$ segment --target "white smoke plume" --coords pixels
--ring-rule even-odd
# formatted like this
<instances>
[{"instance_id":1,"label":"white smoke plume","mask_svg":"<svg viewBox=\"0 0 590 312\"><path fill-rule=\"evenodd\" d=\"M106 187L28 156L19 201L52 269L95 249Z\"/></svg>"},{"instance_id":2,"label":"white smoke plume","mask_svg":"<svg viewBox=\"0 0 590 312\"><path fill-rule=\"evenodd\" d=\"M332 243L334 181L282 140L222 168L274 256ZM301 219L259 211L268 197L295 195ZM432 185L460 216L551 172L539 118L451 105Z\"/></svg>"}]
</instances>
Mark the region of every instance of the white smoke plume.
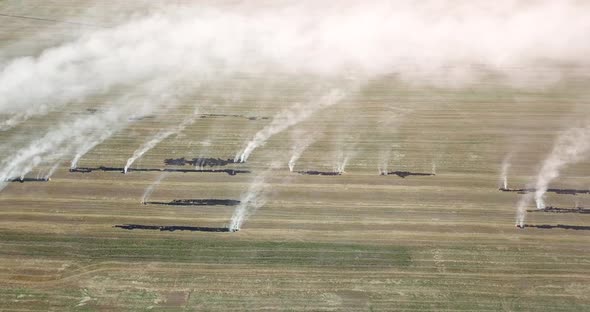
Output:
<instances>
[{"instance_id":1,"label":"white smoke plume","mask_svg":"<svg viewBox=\"0 0 590 312\"><path fill-rule=\"evenodd\" d=\"M36 179L43 179L48 181L53 174L59 167L62 161L58 160L48 169L50 170L39 170L36 176Z\"/></svg>"},{"instance_id":2,"label":"white smoke plume","mask_svg":"<svg viewBox=\"0 0 590 312\"><path fill-rule=\"evenodd\" d=\"M168 174L170 172L165 172L161 174L160 174L156 180L147 188L146 189L142 197L141 203L145 204L147 201L147 200L151 195L155 189Z\"/></svg>"},{"instance_id":3,"label":"white smoke plume","mask_svg":"<svg viewBox=\"0 0 590 312\"><path fill-rule=\"evenodd\" d=\"M391 134L397 132L398 129L403 118L413 111L413 109L402 107L398 105L390 105L379 117L377 124L381 130ZM399 146L386 141L377 146L379 158L378 169L380 175L387 175L388 173L389 163L391 156L392 149Z\"/></svg>"},{"instance_id":4,"label":"white smoke plume","mask_svg":"<svg viewBox=\"0 0 590 312\"><path fill-rule=\"evenodd\" d=\"M117 125L113 125L113 128L105 129L106 130L98 135L94 135L88 138L86 142L85 142L77 148L76 154L71 163L70 168L73 169L77 168L77 165L80 159L93 148L107 139L112 136L112 134L116 131Z\"/></svg>"},{"instance_id":5,"label":"white smoke plume","mask_svg":"<svg viewBox=\"0 0 590 312\"><path fill-rule=\"evenodd\" d=\"M7 119L0 122L2 128L9 128L33 116L47 113L70 103L82 101L92 94L105 93L117 87L131 86L156 77L216 77L237 72L262 73L271 70L288 73L339 76L350 72L368 76L396 73L402 79L415 82L436 80L460 85L477 81L479 68L499 72L512 83L528 73L521 68L567 64L579 67L589 65L590 43L587 39L590 32L590 3L586 1L495 1L491 2L426 0L419 3L412 1L346 1L336 4L326 1L282 1L273 5L261 6L255 3L234 5L208 4L163 7L156 12L115 27L85 32L76 40L44 51L36 57L22 57L0 64L0 114ZM535 71L532 76L543 75L542 71Z\"/></svg>"},{"instance_id":6,"label":"white smoke plume","mask_svg":"<svg viewBox=\"0 0 590 312\"><path fill-rule=\"evenodd\" d=\"M61 163L60 161L57 161L50 169L47 174L43 177L45 180L49 180L51 177L59 167Z\"/></svg>"},{"instance_id":7,"label":"white smoke plume","mask_svg":"<svg viewBox=\"0 0 590 312\"><path fill-rule=\"evenodd\" d=\"M353 155L353 152L349 152L339 151L336 159L337 159L334 170L339 173L344 173L349 160Z\"/></svg>"},{"instance_id":8,"label":"white smoke plume","mask_svg":"<svg viewBox=\"0 0 590 312\"><path fill-rule=\"evenodd\" d=\"M168 27L174 27L171 20L155 15L124 24L115 28L88 32L75 41L45 50L37 57L24 57L13 60L0 69L0 114L12 116L0 123L0 130L6 130L35 115L43 115L50 111L58 109L69 103L83 101L87 96L99 93L103 94L118 86L127 87L153 80L164 79L177 80L188 72L180 65L179 53L189 53L187 45L190 40L185 40L185 44L174 45L177 51L169 51L166 44L179 39L164 35L152 36L156 30L174 32Z\"/></svg>"},{"instance_id":9,"label":"white smoke plume","mask_svg":"<svg viewBox=\"0 0 590 312\"><path fill-rule=\"evenodd\" d=\"M338 90L332 90L332 91L316 100L314 100L304 104L299 103L288 109L279 112L273 119L271 123L256 133L253 139L249 141L245 149L238 153L235 158L235 162L245 162L253 151L258 147L266 143L267 140L274 135L283 131L307 119L319 110L333 105L344 99L344 93Z\"/></svg>"},{"instance_id":10,"label":"white smoke plume","mask_svg":"<svg viewBox=\"0 0 590 312\"><path fill-rule=\"evenodd\" d=\"M346 166L348 163L348 155L341 160L337 166L336 172L340 173L344 173L345 171Z\"/></svg>"},{"instance_id":11,"label":"white smoke plume","mask_svg":"<svg viewBox=\"0 0 590 312\"><path fill-rule=\"evenodd\" d=\"M380 175L387 175L388 173L388 165L391 153L391 146L388 147L390 148L384 147L382 147L380 152L379 155L379 161L378 170Z\"/></svg>"},{"instance_id":12,"label":"white smoke plume","mask_svg":"<svg viewBox=\"0 0 590 312\"><path fill-rule=\"evenodd\" d=\"M505 156L502 162L501 168L501 172L500 177L503 189L508 189L508 172L511 166L511 163L512 153L509 153L509 154Z\"/></svg>"},{"instance_id":13,"label":"white smoke plume","mask_svg":"<svg viewBox=\"0 0 590 312\"><path fill-rule=\"evenodd\" d=\"M548 188L550 182L559 176L561 170L568 165L584 160L587 156L590 146L590 124L583 127L577 127L569 129L558 137L553 147L551 154L546 158L536 179L535 188L535 194L534 198L538 209L545 208L544 196Z\"/></svg>"},{"instance_id":14,"label":"white smoke plume","mask_svg":"<svg viewBox=\"0 0 590 312\"><path fill-rule=\"evenodd\" d=\"M6 120L0 121L0 131L3 131L8 130L28 119L28 117L33 114L29 113L31 114L25 115L27 114L21 114L13 116Z\"/></svg>"},{"instance_id":15,"label":"white smoke plume","mask_svg":"<svg viewBox=\"0 0 590 312\"><path fill-rule=\"evenodd\" d=\"M267 202L267 194L271 186L265 182L269 171L266 171L255 178L253 182L251 183L247 192L242 196L241 201L231 218L229 228L230 232L239 231L245 221L261 207Z\"/></svg>"},{"instance_id":16,"label":"white smoke plume","mask_svg":"<svg viewBox=\"0 0 590 312\"><path fill-rule=\"evenodd\" d=\"M0 181L5 181L17 177L22 177L31 171L46 160L58 159L66 155L71 154L75 147L82 143L86 137L90 136L96 129L102 129L113 123L121 122L118 112L114 109L98 115L77 119L72 122L65 123L51 130L44 135L6 158L0 164Z\"/></svg>"},{"instance_id":17,"label":"white smoke plume","mask_svg":"<svg viewBox=\"0 0 590 312\"><path fill-rule=\"evenodd\" d=\"M521 228L524 228L527 211L527 208L531 202L533 198L533 194L531 193L525 193L520 199L517 205L516 221L516 225Z\"/></svg>"},{"instance_id":18,"label":"white smoke plume","mask_svg":"<svg viewBox=\"0 0 590 312\"><path fill-rule=\"evenodd\" d=\"M170 129L160 131L152 138L139 147L127 161L124 169L124 173L127 173L128 169L135 161L162 141L171 136L177 134L181 132L188 126L194 123L197 113L196 109L193 114L185 119L182 123Z\"/></svg>"},{"instance_id":19,"label":"white smoke plume","mask_svg":"<svg viewBox=\"0 0 590 312\"><path fill-rule=\"evenodd\" d=\"M86 143L88 138L94 137L98 133L112 132L113 129L122 129L128 121L126 117L133 113L148 113L159 107L165 107L176 102L169 103L169 95L162 93L162 89L169 89L170 85L158 82L156 85L148 84L127 95L116 100L98 113L88 116L82 116L75 119L69 120L49 129L43 134L15 152L10 154L0 162L0 181L6 181L14 178L23 177L41 164L54 161L68 156L72 156Z\"/></svg>"},{"instance_id":20,"label":"white smoke plume","mask_svg":"<svg viewBox=\"0 0 590 312\"><path fill-rule=\"evenodd\" d=\"M163 8L154 13L112 28L89 31L70 42L45 50L38 55L5 60L0 63L0 122L2 129L8 129L34 116L61 109L71 103L80 103L94 94L107 94L141 84L162 84L161 90L178 86L179 81L221 81L236 73L263 76L273 72L326 77L358 76L369 79L384 74L395 74L403 80L420 83L447 83L460 86L477 82L481 72L495 72L511 83L526 79L525 75L558 77L574 68L585 69L590 63L590 18L590 2L570 0L556 1L495 1L491 2L426 0L419 3L412 1L373 1L346 1L336 4L326 1L283 1L270 5L261 6L256 3L225 5L216 3ZM43 135L0 162L0 181L22 176L50 158L78 154L77 148L98 130L109 129L110 125L127 122L120 116L135 113L138 107L157 105L147 95L141 100L108 110L99 116L78 119L51 128ZM553 71L541 70L552 66Z\"/></svg>"},{"instance_id":21,"label":"white smoke plume","mask_svg":"<svg viewBox=\"0 0 590 312\"><path fill-rule=\"evenodd\" d=\"M301 131L294 131L294 140L295 142L292 148L292 155L289 160L288 165L290 172L293 172L296 163L302 155L305 150L315 142L318 138L318 134L309 132Z\"/></svg>"}]
</instances>

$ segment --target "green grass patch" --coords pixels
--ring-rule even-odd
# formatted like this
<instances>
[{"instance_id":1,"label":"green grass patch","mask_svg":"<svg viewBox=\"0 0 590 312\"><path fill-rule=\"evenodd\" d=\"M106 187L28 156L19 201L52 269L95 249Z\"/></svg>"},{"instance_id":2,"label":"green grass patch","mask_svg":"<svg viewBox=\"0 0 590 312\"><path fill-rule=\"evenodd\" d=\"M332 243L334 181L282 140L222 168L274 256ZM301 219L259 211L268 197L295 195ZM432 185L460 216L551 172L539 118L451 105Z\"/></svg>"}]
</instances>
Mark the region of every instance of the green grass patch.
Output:
<instances>
[{"instance_id":1,"label":"green grass patch","mask_svg":"<svg viewBox=\"0 0 590 312\"><path fill-rule=\"evenodd\" d=\"M160 237L102 238L98 237L61 235L40 235L32 233L14 233L0 232L0 238L3 247L0 254L39 257L50 259L66 258L71 259L94 261L125 260L133 261L192 262L226 264L294 265L309 266L374 266L387 267L394 266L403 267L411 264L411 257L407 248L402 246L377 246L354 244L304 242L287 242L230 240L206 236L195 237L195 239L182 239L164 234Z\"/></svg>"}]
</instances>

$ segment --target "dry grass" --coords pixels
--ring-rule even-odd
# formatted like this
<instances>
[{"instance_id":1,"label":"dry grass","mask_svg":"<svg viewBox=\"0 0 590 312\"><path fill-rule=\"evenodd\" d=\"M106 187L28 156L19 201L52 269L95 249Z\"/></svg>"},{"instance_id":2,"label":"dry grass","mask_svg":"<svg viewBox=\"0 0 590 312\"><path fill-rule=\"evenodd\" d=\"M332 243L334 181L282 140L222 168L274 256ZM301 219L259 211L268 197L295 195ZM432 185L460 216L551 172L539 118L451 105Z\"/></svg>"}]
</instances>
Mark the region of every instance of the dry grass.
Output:
<instances>
[{"instance_id":1,"label":"dry grass","mask_svg":"<svg viewBox=\"0 0 590 312\"><path fill-rule=\"evenodd\" d=\"M268 202L236 233L166 232L115 229L113 225L126 223L220 227L228 223L233 207L184 207L143 205L139 202L145 189L160 173L69 173L67 160L49 183L11 183L0 195L0 311L86 310L91 311L195 310L380 311L500 311L584 311L590 306L589 236L587 231L528 229L520 232L514 228L515 204L520 194L497 192L499 164L508 150L516 150L510 183L522 186L549 150L556 133L572 120L578 120L577 101L588 97L587 82L571 79L553 87L528 90L506 88L492 81L459 90L407 86L388 77L368 84L348 102L319 113L298 127L325 133L298 162L297 169L330 170L337 150L346 148L354 152L345 175L333 177L291 175L286 168L274 170L268 182L273 186ZM180 109L135 123L86 155L79 166L121 166L148 134L181 120L194 104L202 106L202 112L272 117L278 110L277 100L302 100L308 84L278 77L271 86L273 96L257 94L258 78L248 77L188 98ZM232 117L200 119L180 136L168 139L136 162L135 167L164 167L164 158L202 156L232 158L245 142L269 121ZM274 136L266 145L255 151L247 164L233 166L253 170L251 175L201 174L169 174L152 195L152 201L185 198L239 198L255 175L265 171L272 161L280 160L284 165L290 156L291 131ZM114 94L91 97L86 103L30 121L25 129L0 134L2 138L18 148L53 123L84 114L84 108L99 106ZM429 173L433 160L437 165L437 176L402 178L376 175L381 150L395 143L388 168ZM534 213L529 216L529 224L590 225L590 215ZM590 167L583 163L567 170L556 186L584 188ZM398 123L388 123L392 106L414 110ZM573 206L573 196L550 194L549 201L560 207ZM224 96L240 93L240 101L230 105ZM590 205L588 195L576 196L582 205ZM16 2L0 1L0 12ZM11 32L9 24L3 22L0 31ZM16 39L4 36L3 46ZM31 29L42 26L23 21ZM250 91L234 91L237 84ZM10 155L11 150L3 148L2 155Z\"/></svg>"}]
</instances>

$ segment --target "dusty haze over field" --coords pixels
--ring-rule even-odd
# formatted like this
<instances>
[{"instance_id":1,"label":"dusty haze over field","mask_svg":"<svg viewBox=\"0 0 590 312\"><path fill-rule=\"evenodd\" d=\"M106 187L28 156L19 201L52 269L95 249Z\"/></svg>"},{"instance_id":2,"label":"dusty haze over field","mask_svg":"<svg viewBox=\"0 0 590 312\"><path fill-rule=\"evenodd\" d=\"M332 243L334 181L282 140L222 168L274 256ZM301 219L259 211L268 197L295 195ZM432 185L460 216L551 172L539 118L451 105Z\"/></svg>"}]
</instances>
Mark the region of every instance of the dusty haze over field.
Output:
<instances>
[{"instance_id":1,"label":"dusty haze over field","mask_svg":"<svg viewBox=\"0 0 590 312\"><path fill-rule=\"evenodd\" d=\"M287 73L296 77L313 76L320 79L345 77L355 82L339 83L337 87L347 88L382 75L397 75L401 80L426 85L435 77L445 77L433 81L454 87L462 87L476 82L486 73L499 76L509 86L526 87L527 75L544 78L550 83L558 80L570 70L588 65L590 52L590 20L586 17L590 4L578 1L502 1L491 3L476 1L453 2L427 1L418 4L405 1L392 2L376 2L366 3L281 2L266 6L241 4L233 6L208 4L172 5L154 8L144 15L134 15L130 21L103 29L89 29L75 39L55 47L48 47L37 55L4 60L0 72L0 111L3 129L8 130L31 117L59 109L67 110L67 105L124 86L135 86L142 92L152 88L171 96L193 92L187 85L201 86L239 74ZM26 156L21 150L5 159L3 167L15 168L0 175L4 179L24 175L31 169L28 163L42 162L57 150L74 149L66 145L85 132L73 130L78 122L94 131L107 132L125 122L117 115L130 115L129 109L146 115L168 103L139 94L130 101L128 93L117 101L136 102L128 107L112 107L104 117L77 120L50 130L61 138L41 149L35 141L27 148ZM25 165L14 165L12 159L21 156ZM545 73L537 68L558 69ZM307 106L322 105L312 100ZM276 105L290 106L294 103L280 103ZM51 138L38 138L46 143ZM298 119L296 112L293 116L295 124ZM532 73L523 68L536 69Z\"/></svg>"},{"instance_id":2,"label":"dusty haze over field","mask_svg":"<svg viewBox=\"0 0 590 312\"><path fill-rule=\"evenodd\" d=\"M560 310L561 299L568 304L563 310L581 310L589 305L588 242L584 205L589 205L590 107L590 1L442 1L156 1L0 0L0 251L0 300L22 310L50 301L55 308L86 306L97 310L193 306L208 310L275 309L309 310L308 300L320 310L376 311L371 304L415 310Z\"/></svg>"}]
</instances>

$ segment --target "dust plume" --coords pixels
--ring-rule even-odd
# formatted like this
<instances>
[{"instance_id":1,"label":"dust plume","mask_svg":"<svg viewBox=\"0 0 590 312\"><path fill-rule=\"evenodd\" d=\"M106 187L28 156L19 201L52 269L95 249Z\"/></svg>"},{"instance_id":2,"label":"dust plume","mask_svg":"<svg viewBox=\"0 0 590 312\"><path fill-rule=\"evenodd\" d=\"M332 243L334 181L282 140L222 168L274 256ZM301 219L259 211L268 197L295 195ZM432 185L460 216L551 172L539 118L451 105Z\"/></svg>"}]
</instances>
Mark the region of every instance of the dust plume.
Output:
<instances>
[{"instance_id":1,"label":"dust plume","mask_svg":"<svg viewBox=\"0 0 590 312\"><path fill-rule=\"evenodd\" d=\"M60 158L73 152L76 146L83 143L85 138L91 135L95 130L105 128L112 123L122 122L113 111L110 111L99 115L76 119L73 122L65 123L51 130L44 135L4 159L0 165L0 180L5 181L17 177L22 177L33 170L35 167L48 160Z\"/></svg>"},{"instance_id":2,"label":"dust plume","mask_svg":"<svg viewBox=\"0 0 590 312\"><path fill-rule=\"evenodd\" d=\"M590 149L590 124L583 127L576 127L568 129L558 137L549 156L545 160L536 178L534 198L538 209L545 208L544 196L550 183L559 176L561 170L568 165L581 161L585 159Z\"/></svg>"},{"instance_id":3,"label":"dust plume","mask_svg":"<svg viewBox=\"0 0 590 312\"><path fill-rule=\"evenodd\" d=\"M61 163L60 161L57 161L50 169L47 174L43 177L45 180L49 180L51 177L59 167Z\"/></svg>"},{"instance_id":4,"label":"dust plume","mask_svg":"<svg viewBox=\"0 0 590 312\"><path fill-rule=\"evenodd\" d=\"M400 153L399 150L401 149L399 143L391 143L393 144L384 145L380 147L379 158L378 170L380 175L388 175L389 169L389 164L392 158L394 162L399 164L401 161ZM392 154L393 151L393 156Z\"/></svg>"},{"instance_id":5,"label":"dust plume","mask_svg":"<svg viewBox=\"0 0 590 312\"><path fill-rule=\"evenodd\" d=\"M165 84L158 83L158 87L149 84L140 88L134 92L115 100L98 113L88 116L82 116L62 123L49 129L44 133L23 147L10 154L0 162L0 181L7 181L14 178L23 177L41 164L61 159L66 156L75 155L77 150L82 146L87 143L87 139L92 137L99 133L110 133L114 129L123 129L128 122L127 116L133 113L148 113L159 107L166 107L176 102L168 102L170 99L169 95L163 94L161 89L170 87Z\"/></svg>"},{"instance_id":6,"label":"dust plume","mask_svg":"<svg viewBox=\"0 0 590 312\"><path fill-rule=\"evenodd\" d=\"M516 226L520 228L524 228L527 211L527 208L530 204L533 198L533 194L531 193L525 193L520 199L517 205L516 222Z\"/></svg>"},{"instance_id":7,"label":"dust plume","mask_svg":"<svg viewBox=\"0 0 590 312\"><path fill-rule=\"evenodd\" d=\"M336 172L341 174L344 173L349 160L353 155L354 153L350 151L339 151L336 158L336 162L334 170Z\"/></svg>"},{"instance_id":8,"label":"dust plume","mask_svg":"<svg viewBox=\"0 0 590 312\"><path fill-rule=\"evenodd\" d=\"M48 181L53 174L59 167L61 163L60 159L59 161L58 159L47 171L43 170L38 171L36 178L39 179L43 179Z\"/></svg>"},{"instance_id":9,"label":"dust plume","mask_svg":"<svg viewBox=\"0 0 590 312\"><path fill-rule=\"evenodd\" d=\"M344 93L339 90L333 90L316 100L313 100L304 104L298 103L291 107L280 112L274 116L271 123L256 133L254 137L249 141L244 149L236 155L235 160L237 162L245 162L253 151L258 147L266 143L267 140L274 135L283 131L309 118L317 111L336 104L344 98Z\"/></svg>"},{"instance_id":10,"label":"dust plume","mask_svg":"<svg viewBox=\"0 0 590 312\"><path fill-rule=\"evenodd\" d=\"M389 145L389 147L382 147L379 153L379 161L378 170L380 175L387 175L388 173L388 166L391 153L391 148L393 147Z\"/></svg>"},{"instance_id":11,"label":"dust plume","mask_svg":"<svg viewBox=\"0 0 590 312\"><path fill-rule=\"evenodd\" d=\"M505 156L502 162L501 168L501 172L500 177L503 189L508 189L508 172L511 166L511 163L512 153L509 153L509 154Z\"/></svg>"},{"instance_id":12,"label":"dust plume","mask_svg":"<svg viewBox=\"0 0 590 312\"><path fill-rule=\"evenodd\" d=\"M132 86L158 77L162 79L177 77L207 79L222 77L237 73L264 74L271 72L336 77L346 75L373 77L386 74L397 74L401 80L417 83L440 83L452 86L460 86L478 82L484 72L495 72L509 84L520 85L528 79L548 76L547 81L557 81L567 69L559 65L566 64L579 68L589 65L590 43L587 39L590 32L590 4L586 1L497 1L485 3L478 1L450 1L430 0L417 3L413 1L346 1L336 4L326 1L283 1L263 6L253 3L168 5L110 28L85 31L72 41L42 51L38 56L27 56L5 61L0 64L0 114L5 118L0 123L3 129L11 128L33 116L43 115L72 103L81 103L91 95L108 93L114 89ZM547 67L556 68L556 73L536 69Z\"/></svg>"},{"instance_id":13,"label":"dust plume","mask_svg":"<svg viewBox=\"0 0 590 312\"><path fill-rule=\"evenodd\" d=\"M405 82L461 87L478 82L492 74L511 86L526 85L528 80L555 82L576 69L586 69L590 64L590 18L590 1L496 1L492 2L427 0L423 1L373 1L346 1L336 4L326 1L284 1L262 6L257 3L221 4L217 3L180 6L168 5L143 16L137 15L126 23L106 29L90 30L63 44L47 49L36 55L4 60L0 63L0 127L5 130L53 111L68 110L67 105L84 103L92 96L123 92L136 85L151 85L160 92L147 90L130 102L121 101L120 107L108 107L96 116L76 118L51 127L43 134L32 139L28 145L10 154L0 162L0 181L23 176L48 159L84 154L88 137L127 122L125 117L143 110L150 111L162 105L154 102L184 86L212 81L222 83L238 75L253 77L271 77L275 74L288 74L297 79L312 77L321 80L350 76L356 79L371 79L390 74ZM284 113L257 134L237 158L244 162L253 150L273 135L307 118L328 102L329 95L310 103L282 109ZM538 181L553 179L543 172ZM339 94L351 91L336 86Z\"/></svg>"},{"instance_id":14,"label":"dust plume","mask_svg":"<svg viewBox=\"0 0 590 312\"><path fill-rule=\"evenodd\" d=\"M141 203L145 204L147 201L148 197L152 194L155 189L161 182L169 173L170 172L165 172L161 174L160 174L156 180L147 188L146 189L142 197Z\"/></svg>"},{"instance_id":15,"label":"dust plume","mask_svg":"<svg viewBox=\"0 0 590 312\"><path fill-rule=\"evenodd\" d=\"M245 221L261 207L267 202L267 194L271 186L265 182L270 171L266 171L255 178L251 183L247 192L243 194L240 200L241 201L231 217L229 228L229 232L235 232L240 230L244 221Z\"/></svg>"},{"instance_id":16,"label":"dust plume","mask_svg":"<svg viewBox=\"0 0 590 312\"><path fill-rule=\"evenodd\" d=\"M194 123L197 113L196 109L193 114L185 119L181 124L170 129L164 130L159 131L156 135L139 147L127 161L123 171L127 173L128 169L135 161L162 141L170 136L177 134L184 130L188 126Z\"/></svg>"},{"instance_id":17,"label":"dust plume","mask_svg":"<svg viewBox=\"0 0 590 312\"><path fill-rule=\"evenodd\" d=\"M290 172L293 172L296 163L302 155L305 150L315 142L317 141L319 134L305 131L296 130L293 134L293 139L295 142L292 148L292 155L289 160L288 165Z\"/></svg>"},{"instance_id":18,"label":"dust plume","mask_svg":"<svg viewBox=\"0 0 590 312\"><path fill-rule=\"evenodd\" d=\"M86 142L85 142L77 148L75 156L71 162L70 169L75 169L80 159L96 146L112 136L115 131L114 127L106 130L98 135L93 136L88 138Z\"/></svg>"},{"instance_id":19,"label":"dust plume","mask_svg":"<svg viewBox=\"0 0 590 312\"><path fill-rule=\"evenodd\" d=\"M559 177L560 171L568 165L581 161L586 158L590 147L590 124L583 127L577 127L571 128L562 133L555 141L552 151L545 160L536 178L535 185L535 193L527 193L522 196L517 204L516 226L524 227L526 215L526 210L533 200L535 201L537 210L546 208L544 197L547 191L549 185L555 178ZM503 165L510 162L510 154L505 158L502 168L508 170L509 165ZM507 189L507 184L503 187Z\"/></svg>"},{"instance_id":20,"label":"dust plume","mask_svg":"<svg viewBox=\"0 0 590 312\"><path fill-rule=\"evenodd\" d=\"M390 104L385 111L380 114L377 121L377 131L387 133L390 135L397 133L399 127L403 119L415 109L411 108L403 107L397 104L396 105ZM398 147L398 145L390 142L391 138L380 139L380 142L377 147L378 153L378 170L380 175L387 175L388 173L389 163L391 156L392 149Z\"/></svg>"}]
</instances>

